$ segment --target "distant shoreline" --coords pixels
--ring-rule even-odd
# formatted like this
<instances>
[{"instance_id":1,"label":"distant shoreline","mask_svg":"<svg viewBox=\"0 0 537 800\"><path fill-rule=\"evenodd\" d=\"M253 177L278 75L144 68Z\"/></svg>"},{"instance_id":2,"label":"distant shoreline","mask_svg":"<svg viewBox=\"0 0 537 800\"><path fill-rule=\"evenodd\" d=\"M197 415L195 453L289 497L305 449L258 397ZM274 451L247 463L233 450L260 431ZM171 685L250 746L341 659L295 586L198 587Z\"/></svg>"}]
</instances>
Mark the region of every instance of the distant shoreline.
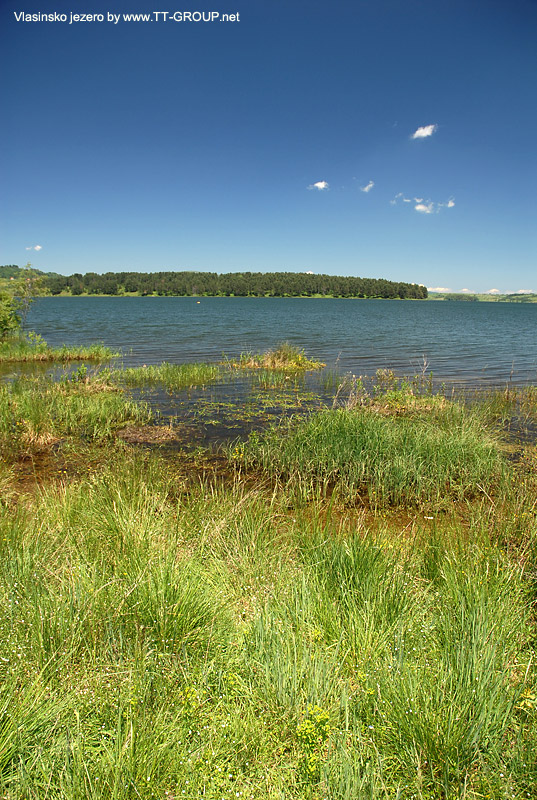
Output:
<instances>
[{"instance_id":1,"label":"distant shoreline","mask_svg":"<svg viewBox=\"0 0 537 800\"><path fill-rule=\"evenodd\" d=\"M107 297L112 299L125 298L160 298L164 297L173 298L180 297L194 299L264 299L285 299L308 300L326 299L339 300L358 300L362 301L375 300L388 300L422 302L432 301L437 302L443 301L448 302L475 302L496 303L500 302L524 304L530 304L537 303L537 294L519 295L505 295L438 293L430 293L427 298L384 298L376 296L365 297L353 296L346 297L334 295L267 295L263 296L257 295L214 295L204 294L182 295L129 293L113 294L94 294L84 293L77 295L64 292L55 295L49 294L41 297L84 298L103 298Z\"/></svg>"},{"instance_id":2,"label":"distant shoreline","mask_svg":"<svg viewBox=\"0 0 537 800\"><path fill-rule=\"evenodd\" d=\"M427 300L438 301L452 301L475 302L498 302L521 303L537 303L537 294L532 293L524 294L508 294L468 293L443 293L429 292Z\"/></svg>"},{"instance_id":3,"label":"distant shoreline","mask_svg":"<svg viewBox=\"0 0 537 800\"><path fill-rule=\"evenodd\" d=\"M63 293L42 295L40 299L47 298L103 298L107 297L112 299L129 298L174 298L197 299L260 299L265 300L277 299L310 300L324 299L343 300L361 300L365 301L374 300L416 301L419 302L428 298L384 298L377 296L364 297L354 296L320 295L322 294L308 295L212 295L207 294L195 295L178 295L151 293L153 294L129 293L125 293L119 294L95 294L83 293L78 295L74 295L70 293Z\"/></svg>"}]
</instances>

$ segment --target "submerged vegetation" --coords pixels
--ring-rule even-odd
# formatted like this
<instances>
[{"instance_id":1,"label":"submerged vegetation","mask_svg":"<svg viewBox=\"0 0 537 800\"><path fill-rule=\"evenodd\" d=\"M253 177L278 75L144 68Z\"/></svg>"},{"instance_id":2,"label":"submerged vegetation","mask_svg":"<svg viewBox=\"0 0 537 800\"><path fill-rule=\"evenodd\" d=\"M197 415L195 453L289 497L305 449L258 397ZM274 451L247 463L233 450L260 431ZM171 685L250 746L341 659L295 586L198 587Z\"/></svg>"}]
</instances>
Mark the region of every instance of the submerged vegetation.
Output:
<instances>
[{"instance_id":1,"label":"submerged vegetation","mask_svg":"<svg viewBox=\"0 0 537 800\"><path fill-rule=\"evenodd\" d=\"M50 378L21 378L2 385L0 396L0 795L7 800L225 799L276 800L530 800L537 795L537 671L535 660L537 561L537 461L534 443L520 446L515 460L503 439L507 418L537 420L536 390L511 390L466 403L434 395L425 379L401 383L388 373L379 374L370 385L352 379L333 394L334 404L264 432L259 428L229 449L230 467L222 456L135 447L121 435L161 423L147 405L130 401L120 387L162 380L163 386L185 386L169 364L140 373L74 370L55 382ZM299 403L300 382L284 379L257 389L275 405L286 390Z\"/></svg>"}]
</instances>

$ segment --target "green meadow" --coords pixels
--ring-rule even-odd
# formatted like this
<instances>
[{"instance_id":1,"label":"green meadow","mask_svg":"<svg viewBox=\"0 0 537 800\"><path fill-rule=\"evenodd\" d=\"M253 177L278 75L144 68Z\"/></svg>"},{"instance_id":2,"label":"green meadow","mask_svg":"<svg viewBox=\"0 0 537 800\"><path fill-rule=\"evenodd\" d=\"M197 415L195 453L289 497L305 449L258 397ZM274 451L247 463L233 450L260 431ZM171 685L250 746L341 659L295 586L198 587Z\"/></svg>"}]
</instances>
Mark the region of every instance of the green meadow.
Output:
<instances>
[{"instance_id":1,"label":"green meadow","mask_svg":"<svg viewBox=\"0 0 537 800\"><path fill-rule=\"evenodd\" d=\"M202 798L209 800L530 800L537 795L537 673L535 664L537 577L537 454L531 434L537 420L536 390L514 389L457 400L433 393L431 384L380 374L369 388L327 376L334 400L302 408L301 385L280 362L246 355L241 365L164 365L133 370L76 369L59 379L23 376L0 386L0 797L4 800L172 800ZM215 450L187 452L169 444L186 423L164 420L149 404L129 399L128 386L188 389L232 376L234 370L251 369L253 391L271 395L286 413ZM291 414L282 398L285 391L294 404Z\"/></svg>"}]
</instances>

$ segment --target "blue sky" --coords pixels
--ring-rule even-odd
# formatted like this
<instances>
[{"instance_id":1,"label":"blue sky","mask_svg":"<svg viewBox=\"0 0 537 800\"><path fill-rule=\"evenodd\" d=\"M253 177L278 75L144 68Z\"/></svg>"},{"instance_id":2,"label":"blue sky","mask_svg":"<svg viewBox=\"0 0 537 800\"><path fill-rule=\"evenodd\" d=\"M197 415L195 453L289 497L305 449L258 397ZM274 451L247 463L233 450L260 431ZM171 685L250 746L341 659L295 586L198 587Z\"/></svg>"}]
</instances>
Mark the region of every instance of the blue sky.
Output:
<instances>
[{"instance_id":1,"label":"blue sky","mask_svg":"<svg viewBox=\"0 0 537 800\"><path fill-rule=\"evenodd\" d=\"M3 122L0 128L2 176L0 263L32 264L41 269L63 273L124 270L307 271L389 278L456 290L537 291L537 3L533 0L362 0L325 2L296 0L189 0L183 4L140 0L4 0L0 4ZM191 22L157 19L150 22L16 22L15 13L80 13L150 13L163 10L239 14L239 22Z\"/></svg>"}]
</instances>

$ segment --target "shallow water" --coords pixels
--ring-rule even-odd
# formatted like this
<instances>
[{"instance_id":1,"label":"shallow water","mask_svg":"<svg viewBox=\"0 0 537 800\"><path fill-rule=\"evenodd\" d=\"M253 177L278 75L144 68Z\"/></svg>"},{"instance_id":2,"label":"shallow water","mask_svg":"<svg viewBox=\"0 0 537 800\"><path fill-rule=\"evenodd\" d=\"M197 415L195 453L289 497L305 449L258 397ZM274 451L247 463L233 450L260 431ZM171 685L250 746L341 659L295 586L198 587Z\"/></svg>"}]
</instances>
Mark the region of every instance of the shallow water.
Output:
<instances>
[{"instance_id":1,"label":"shallow water","mask_svg":"<svg viewBox=\"0 0 537 800\"><path fill-rule=\"evenodd\" d=\"M378 369L393 369L399 376L432 371L437 381L469 386L500 386L510 382L517 385L537 383L537 304L330 299L262 298L105 297L91 298L41 298L31 309L28 318L28 327L41 334L51 346L86 344L97 340L122 353L125 367L159 362L218 361L224 354L235 358L243 351L259 352L272 348L281 341L288 341L305 350L308 355L342 371L371 376Z\"/></svg>"}]
</instances>

